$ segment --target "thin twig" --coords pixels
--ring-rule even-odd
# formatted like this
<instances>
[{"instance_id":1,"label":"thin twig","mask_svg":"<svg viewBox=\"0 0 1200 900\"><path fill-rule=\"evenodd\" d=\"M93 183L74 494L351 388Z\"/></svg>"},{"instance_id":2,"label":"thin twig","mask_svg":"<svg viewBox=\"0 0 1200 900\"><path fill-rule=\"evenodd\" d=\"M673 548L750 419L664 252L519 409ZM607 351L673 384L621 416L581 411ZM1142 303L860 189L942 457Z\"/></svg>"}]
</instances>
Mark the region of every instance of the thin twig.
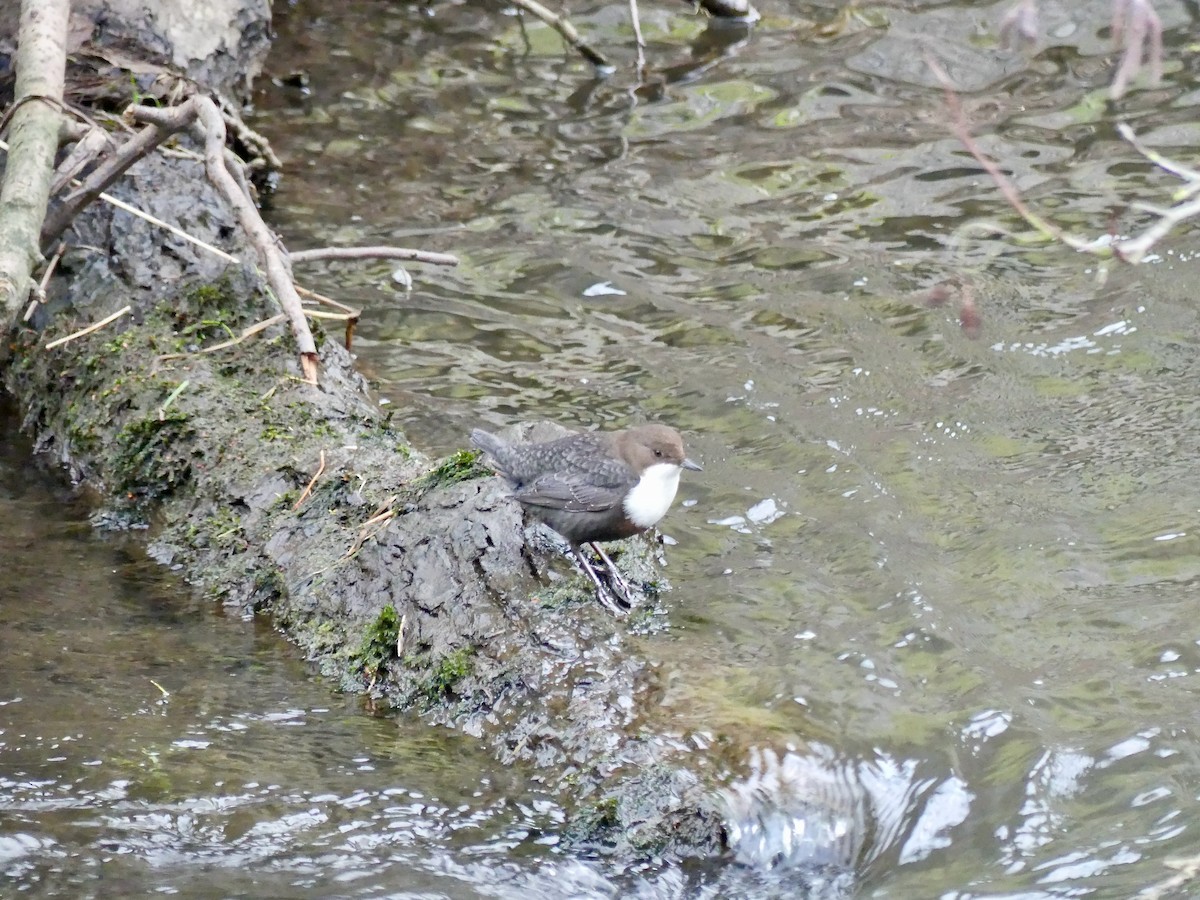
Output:
<instances>
[{"instance_id":1,"label":"thin twig","mask_svg":"<svg viewBox=\"0 0 1200 900\"><path fill-rule=\"evenodd\" d=\"M1195 199L1161 211L1159 219L1136 238L1122 242L1114 248L1119 257L1130 263L1137 263L1142 260L1151 247L1168 234L1177 225L1186 220L1200 215L1200 199Z\"/></svg>"},{"instance_id":2,"label":"thin twig","mask_svg":"<svg viewBox=\"0 0 1200 900\"><path fill-rule=\"evenodd\" d=\"M298 285L297 290L302 297L306 297L324 305L331 306L345 314L347 317L356 318L361 316L361 310L356 309L319 293L302 287ZM307 314L314 315L314 310L306 310Z\"/></svg>"},{"instance_id":3,"label":"thin twig","mask_svg":"<svg viewBox=\"0 0 1200 900\"><path fill-rule=\"evenodd\" d=\"M57 168L54 180L51 185L51 196L55 196L69 184L76 183L75 178L95 157L109 147L110 139L108 133L99 128L90 128L82 137L78 139L68 155Z\"/></svg>"},{"instance_id":4,"label":"thin twig","mask_svg":"<svg viewBox=\"0 0 1200 900\"><path fill-rule=\"evenodd\" d=\"M377 508L375 514L364 523L351 547L339 558L328 565L307 576L309 579L317 577L351 559L358 553L366 541L381 533L389 521L395 517L396 513L394 505L397 499L397 495L392 495ZM379 526L371 530L375 525Z\"/></svg>"},{"instance_id":5,"label":"thin twig","mask_svg":"<svg viewBox=\"0 0 1200 900\"><path fill-rule=\"evenodd\" d=\"M250 337L268 328L285 320L285 314L280 313L247 327L236 337L218 344L203 348L195 352L199 354L209 354L238 345ZM184 353L161 354L157 359L162 361L185 358L192 354Z\"/></svg>"},{"instance_id":6,"label":"thin twig","mask_svg":"<svg viewBox=\"0 0 1200 900\"><path fill-rule=\"evenodd\" d=\"M645 41L640 26L640 19L637 0L629 0L630 13L632 25L635 37L636 51L636 67L639 80L641 79L645 64Z\"/></svg>"},{"instance_id":7,"label":"thin twig","mask_svg":"<svg viewBox=\"0 0 1200 900\"><path fill-rule=\"evenodd\" d=\"M311 493L314 486L319 478L325 470L326 466L325 453L323 449L320 452L320 460L318 468L303 492L292 508L293 511L298 510Z\"/></svg>"},{"instance_id":8,"label":"thin twig","mask_svg":"<svg viewBox=\"0 0 1200 900\"><path fill-rule=\"evenodd\" d=\"M234 256L160 219L106 193L101 193L98 198L113 206L164 229L188 242L200 247L229 262L241 266L241 260Z\"/></svg>"},{"instance_id":9,"label":"thin twig","mask_svg":"<svg viewBox=\"0 0 1200 900\"><path fill-rule=\"evenodd\" d=\"M1118 132L1123 139L1148 160L1165 171L1185 181L1193 188L1200 183L1200 172L1168 158L1143 144L1126 122L1120 122L1115 126Z\"/></svg>"},{"instance_id":10,"label":"thin twig","mask_svg":"<svg viewBox=\"0 0 1200 900\"><path fill-rule=\"evenodd\" d=\"M210 98L200 95L194 95L176 109L185 110L203 126L206 170L210 180L224 196L234 211L243 230L259 255L268 285L290 322L299 351L304 380L316 385L318 367L318 354L286 261L274 235L266 225L253 202L230 172L225 160L225 125L219 109ZM154 124L165 119L161 110L142 106L132 106L126 112L135 120Z\"/></svg>"},{"instance_id":11,"label":"thin twig","mask_svg":"<svg viewBox=\"0 0 1200 900\"><path fill-rule=\"evenodd\" d=\"M54 253L48 263L42 277L36 287L33 298L26 309L22 321L28 322L35 312L39 304L44 303L46 298L46 288L66 248L65 242L59 242Z\"/></svg>"},{"instance_id":12,"label":"thin twig","mask_svg":"<svg viewBox=\"0 0 1200 900\"><path fill-rule=\"evenodd\" d=\"M512 0L513 5L528 12L557 31L567 43L594 65L601 70L610 71L614 68L604 55L584 41L570 21L563 16L553 12L535 0Z\"/></svg>"},{"instance_id":13,"label":"thin twig","mask_svg":"<svg viewBox=\"0 0 1200 900\"><path fill-rule=\"evenodd\" d=\"M344 345L348 351L352 349L354 332L361 317L361 311L348 306L316 292L297 286L298 293L319 303L331 306L343 312L339 314L323 314L311 309L306 309L306 314L319 318L328 317L340 318L346 322L345 328Z\"/></svg>"},{"instance_id":14,"label":"thin twig","mask_svg":"<svg viewBox=\"0 0 1200 900\"><path fill-rule=\"evenodd\" d=\"M242 260L188 233L105 192L98 195L99 199L114 207L130 214L158 227L168 231L184 240L202 248L231 263L240 265ZM9 151L9 145L0 139L0 150Z\"/></svg>"},{"instance_id":15,"label":"thin twig","mask_svg":"<svg viewBox=\"0 0 1200 900\"><path fill-rule=\"evenodd\" d=\"M73 190L47 218L40 233L43 247L61 234L82 209L92 202L131 166L150 152L182 125L172 130L149 125L120 146L117 151L92 172L79 188Z\"/></svg>"},{"instance_id":16,"label":"thin twig","mask_svg":"<svg viewBox=\"0 0 1200 900\"><path fill-rule=\"evenodd\" d=\"M50 350L74 340L88 335L99 330L132 311L132 305L126 305L125 307L97 322L85 328L51 342L45 345L45 350Z\"/></svg>"},{"instance_id":17,"label":"thin twig","mask_svg":"<svg viewBox=\"0 0 1200 900\"><path fill-rule=\"evenodd\" d=\"M450 254L414 249L384 246L369 246L367 247L335 247L317 248L290 252L289 257L292 263L301 263L319 260L354 260L375 258L400 259L453 267L459 265L459 258Z\"/></svg>"},{"instance_id":18,"label":"thin twig","mask_svg":"<svg viewBox=\"0 0 1200 900\"><path fill-rule=\"evenodd\" d=\"M376 508L375 514L363 523L355 540L348 551L337 562L346 560L354 556L368 540L381 532L386 525L396 514L394 504L397 499L396 495L392 495Z\"/></svg>"}]
</instances>

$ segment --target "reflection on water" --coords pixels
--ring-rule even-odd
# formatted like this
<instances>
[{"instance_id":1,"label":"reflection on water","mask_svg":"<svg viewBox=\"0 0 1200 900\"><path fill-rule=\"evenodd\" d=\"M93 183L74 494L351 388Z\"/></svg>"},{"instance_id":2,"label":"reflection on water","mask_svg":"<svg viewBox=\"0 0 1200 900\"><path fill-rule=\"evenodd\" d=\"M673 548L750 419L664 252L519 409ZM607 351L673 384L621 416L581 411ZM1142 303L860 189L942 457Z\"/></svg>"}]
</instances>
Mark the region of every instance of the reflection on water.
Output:
<instances>
[{"instance_id":1,"label":"reflection on water","mask_svg":"<svg viewBox=\"0 0 1200 900\"><path fill-rule=\"evenodd\" d=\"M289 163L272 215L292 246L401 242L460 254L458 269L418 271L411 295L395 289L388 264L302 270L308 285L365 307L358 359L416 443L435 451L461 446L470 427L541 416L578 426L659 418L680 427L706 473L686 483L671 514L669 630L642 638L666 688L647 721L688 743L725 785L732 853L725 861L651 863L629 872L555 851L561 802L452 735L365 716L307 676L262 624L227 620L130 562L140 551L93 536L46 490L9 477L5 569L19 574L0 609L6 663L0 684L0 866L30 893L97 896L172 888L191 895L789 897L803 891L883 897L1129 897L1172 876L1166 861L1196 855L1200 641L1195 614L1200 438L1198 325L1189 248L1168 246L1153 265L1100 278L1083 258L1026 241L1022 226L947 130L943 99L921 60L930 47L961 82L972 127L1038 209L1089 238L1146 222L1130 205L1176 187L1116 140L1102 96L1109 76L1108 3L1041 4L1048 42L1029 56L999 50L990 36L1006 5L920 2L880 7L824 30L832 5L772 5L750 36L705 46L705 21L682 10L642 10L652 70L640 86L628 65L600 83L544 28L469 5L306 4L278 7L276 70L309 69L313 95L264 86L257 123ZM1163 152L1188 159L1194 146L1195 75L1180 65L1156 91L1133 91L1120 107ZM632 56L619 3L572 8L578 26L627 64ZM953 280L970 286L984 319L978 340L961 331L954 309L928 309L921 292ZM1191 6L1162 0L1168 55L1182 59L1195 28Z\"/></svg>"}]
</instances>

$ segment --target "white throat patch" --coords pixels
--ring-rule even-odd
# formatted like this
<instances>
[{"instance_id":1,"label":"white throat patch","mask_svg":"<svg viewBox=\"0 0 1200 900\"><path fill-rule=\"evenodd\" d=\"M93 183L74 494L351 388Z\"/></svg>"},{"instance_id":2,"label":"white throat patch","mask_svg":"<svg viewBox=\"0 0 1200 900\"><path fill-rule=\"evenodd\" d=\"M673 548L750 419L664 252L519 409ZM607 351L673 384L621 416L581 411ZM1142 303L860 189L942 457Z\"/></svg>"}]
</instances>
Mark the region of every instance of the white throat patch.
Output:
<instances>
[{"instance_id":1,"label":"white throat patch","mask_svg":"<svg viewBox=\"0 0 1200 900\"><path fill-rule=\"evenodd\" d=\"M680 478L681 466L671 463L655 463L644 470L638 483L629 491L622 504L626 515L639 528L649 528L658 522L670 508L676 494Z\"/></svg>"}]
</instances>

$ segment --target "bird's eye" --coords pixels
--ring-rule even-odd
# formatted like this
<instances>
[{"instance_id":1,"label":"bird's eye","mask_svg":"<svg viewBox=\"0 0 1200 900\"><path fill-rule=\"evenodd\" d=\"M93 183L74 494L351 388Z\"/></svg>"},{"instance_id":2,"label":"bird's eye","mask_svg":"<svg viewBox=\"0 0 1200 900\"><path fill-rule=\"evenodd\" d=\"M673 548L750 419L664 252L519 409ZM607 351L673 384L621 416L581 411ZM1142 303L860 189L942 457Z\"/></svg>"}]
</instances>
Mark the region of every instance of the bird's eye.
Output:
<instances>
[{"instance_id":1,"label":"bird's eye","mask_svg":"<svg viewBox=\"0 0 1200 900\"><path fill-rule=\"evenodd\" d=\"M661 449L655 449L654 452L656 457L662 458L663 453Z\"/></svg>"}]
</instances>

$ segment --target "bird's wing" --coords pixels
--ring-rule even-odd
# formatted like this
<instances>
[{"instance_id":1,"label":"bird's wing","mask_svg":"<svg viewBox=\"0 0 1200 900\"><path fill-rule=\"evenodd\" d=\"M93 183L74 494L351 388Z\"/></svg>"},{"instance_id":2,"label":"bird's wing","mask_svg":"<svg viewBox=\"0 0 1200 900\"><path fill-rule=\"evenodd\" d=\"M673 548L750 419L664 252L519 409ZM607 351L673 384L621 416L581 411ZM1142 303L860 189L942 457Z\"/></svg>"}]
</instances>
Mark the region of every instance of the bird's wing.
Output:
<instances>
[{"instance_id":1,"label":"bird's wing","mask_svg":"<svg viewBox=\"0 0 1200 900\"><path fill-rule=\"evenodd\" d=\"M601 512L612 508L621 502L625 494L637 480L625 465L615 466L583 473L550 473L543 475L516 491L513 496L522 504L564 510L570 512Z\"/></svg>"}]
</instances>

